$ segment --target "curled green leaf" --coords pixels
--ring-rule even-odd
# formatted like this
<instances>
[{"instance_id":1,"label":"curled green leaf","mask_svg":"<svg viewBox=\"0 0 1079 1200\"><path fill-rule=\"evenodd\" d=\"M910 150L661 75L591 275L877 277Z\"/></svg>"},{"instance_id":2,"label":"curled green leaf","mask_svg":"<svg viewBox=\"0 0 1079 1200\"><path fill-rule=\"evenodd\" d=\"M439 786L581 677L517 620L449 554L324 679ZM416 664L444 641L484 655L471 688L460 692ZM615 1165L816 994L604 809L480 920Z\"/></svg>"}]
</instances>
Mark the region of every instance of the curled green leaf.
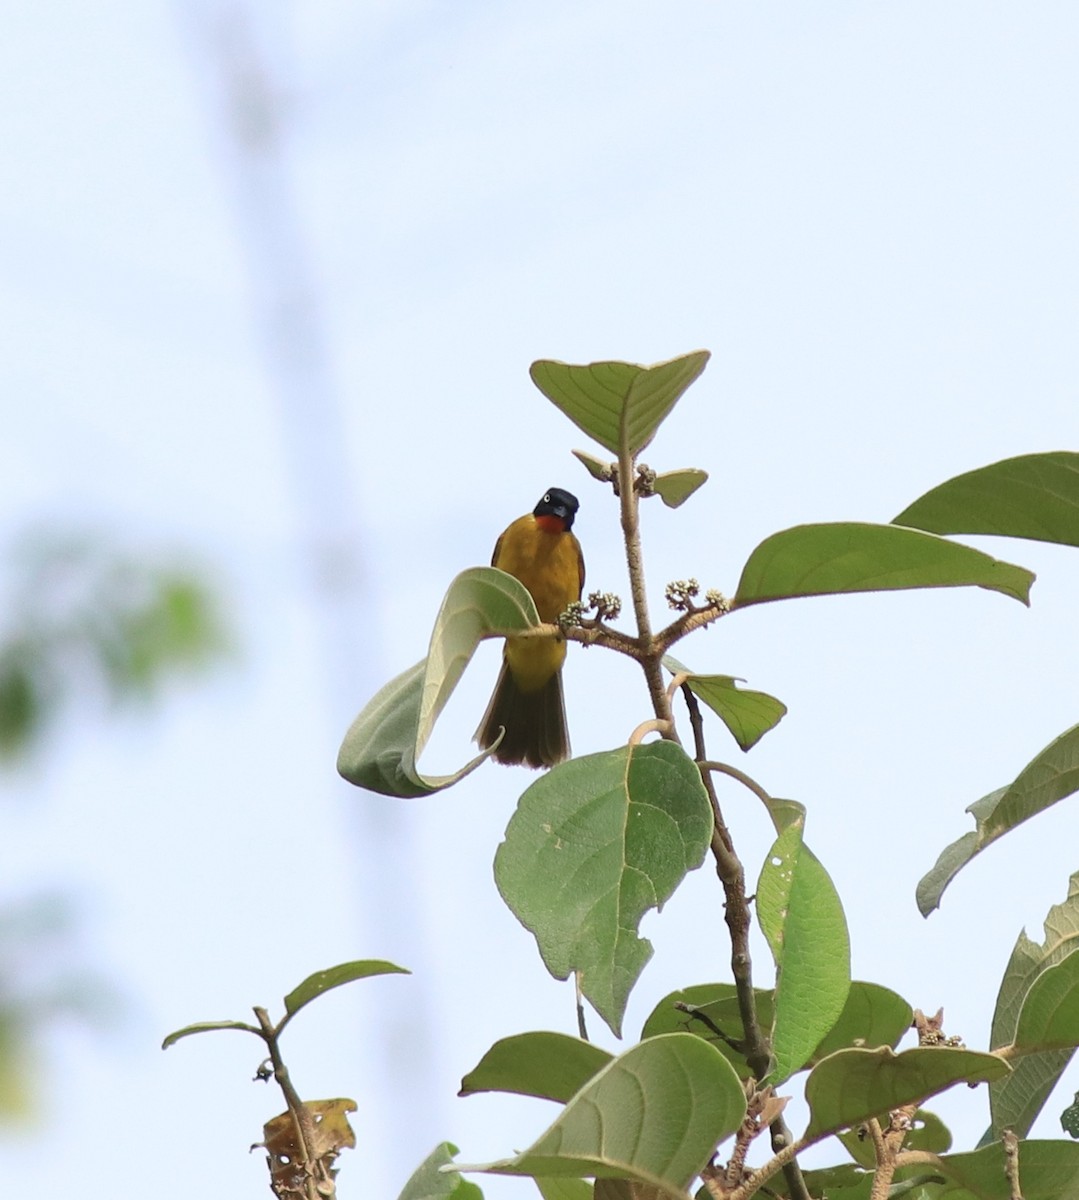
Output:
<instances>
[{"instance_id":1,"label":"curled green leaf","mask_svg":"<svg viewBox=\"0 0 1079 1200\"><path fill-rule=\"evenodd\" d=\"M493 567L475 567L458 574L448 590L435 623L427 658L383 687L356 718L346 734L338 755L337 770L347 781L370 790L395 797L413 797L428 794L450 786L479 766L495 747L473 758L462 768L450 775L428 777L420 773L416 764L436 722L477 647L484 638L521 632L540 624L532 597L517 579Z\"/></svg>"}]
</instances>

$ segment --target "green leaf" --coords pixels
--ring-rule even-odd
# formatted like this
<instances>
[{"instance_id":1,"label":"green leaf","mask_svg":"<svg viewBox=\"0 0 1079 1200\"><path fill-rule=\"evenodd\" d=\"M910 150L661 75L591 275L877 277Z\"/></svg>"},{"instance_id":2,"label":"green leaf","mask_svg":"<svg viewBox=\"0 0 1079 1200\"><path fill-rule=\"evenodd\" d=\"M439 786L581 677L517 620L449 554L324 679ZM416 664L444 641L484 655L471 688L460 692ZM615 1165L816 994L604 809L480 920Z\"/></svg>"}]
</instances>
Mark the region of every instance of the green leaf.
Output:
<instances>
[{"instance_id":1,"label":"green leaf","mask_svg":"<svg viewBox=\"0 0 1079 1200\"><path fill-rule=\"evenodd\" d=\"M601 482L609 482L616 476L617 464L603 461L586 452L578 450L570 451L585 467L594 478Z\"/></svg>"},{"instance_id":2,"label":"green leaf","mask_svg":"<svg viewBox=\"0 0 1079 1200\"><path fill-rule=\"evenodd\" d=\"M758 919L776 960L775 1014L772 1032L774 1064L769 1081L779 1084L804 1065L843 1012L850 986L850 951L849 936L842 906L828 873L802 841L804 822L796 821L780 834L768 855L757 886L756 905Z\"/></svg>"},{"instance_id":3,"label":"green leaf","mask_svg":"<svg viewBox=\"0 0 1079 1200\"><path fill-rule=\"evenodd\" d=\"M416 765L434 725L481 640L523 631L539 624L533 600L525 587L515 578L495 568L477 566L456 576L445 596L433 630L427 659L386 684L358 715L345 736L337 760L337 770L349 783L394 797L416 797L446 788L474 770L495 748L481 753L452 775L429 778L419 773Z\"/></svg>"},{"instance_id":4,"label":"green leaf","mask_svg":"<svg viewBox=\"0 0 1079 1200\"><path fill-rule=\"evenodd\" d=\"M594 1200L593 1184L580 1179L566 1178L544 1179L535 1177L534 1182L544 1200Z\"/></svg>"},{"instance_id":5,"label":"green leaf","mask_svg":"<svg viewBox=\"0 0 1079 1200\"><path fill-rule=\"evenodd\" d=\"M452 1166L454 1157L458 1152L457 1147L444 1141L432 1151L408 1181L399 1196L399 1200L483 1200L482 1192L476 1184L463 1179L456 1170L442 1170Z\"/></svg>"},{"instance_id":6,"label":"green leaf","mask_svg":"<svg viewBox=\"0 0 1079 1200\"><path fill-rule=\"evenodd\" d=\"M1061 1140L1030 1140L1019 1143L1019 1172L1024 1200L1079 1200L1079 1145ZM1009 1200L1011 1193L1004 1171L1004 1153L1000 1143L993 1143L971 1153L943 1156L940 1167L951 1183L939 1193L948 1200L965 1200L968 1195L983 1200Z\"/></svg>"},{"instance_id":7,"label":"green leaf","mask_svg":"<svg viewBox=\"0 0 1079 1200\"><path fill-rule=\"evenodd\" d=\"M1060 962L1047 968L1038 976L1025 997L1020 1014L1014 1041L1018 1053L1036 1050L1073 1048L1079 1045L1079 953L1074 952Z\"/></svg>"},{"instance_id":8,"label":"green leaf","mask_svg":"<svg viewBox=\"0 0 1079 1200\"><path fill-rule=\"evenodd\" d=\"M814 1051L810 1062L815 1063L840 1049L858 1045L873 1048L883 1045L895 1047L912 1024L913 1011L910 1005L896 993L878 984L852 980L843 1009L837 1021Z\"/></svg>"},{"instance_id":9,"label":"green leaf","mask_svg":"<svg viewBox=\"0 0 1079 1200\"><path fill-rule=\"evenodd\" d=\"M945 848L934 866L918 884L916 895L920 911L926 916L939 906L942 894L960 870L987 846L1011 830L1079 789L1079 724L1059 736L1027 764L1012 783L987 795L966 809L975 817L976 828Z\"/></svg>"},{"instance_id":10,"label":"green leaf","mask_svg":"<svg viewBox=\"0 0 1079 1200\"><path fill-rule=\"evenodd\" d=\"M722 1053L742 1079L749 1078L752 1073L742 1053L734 1048L716 1033L717 1028L729 1041L737 1043L744 1039L745 1034L735 985L723 983L695 985L672 992L659 1002L646 1020L641 1035L642 1039L673 1032L688 1032L707 1041ZM759 1026L769 1030L773 1020L773 995L770 990L754 989L755 1005ZM679 1004L689 1007L689 1012L677 1008Z\"/></svg>"},{"instance_id":11,"label":"green leaf","mask_svg":"<svg viewBox=\"0 0 1079 1200\"><path fill-rule=\"evenodd\" d=\"M166 1049L183 1038L196 1034L213 1031L234 1029L259 1034L259 1030L249 1024L238 1021L212 1021L191 1024L173 1032L166 1036L162 1044L162 1049Z\"/></svg>"},{"instance_id":12,"label":"green leaf","mask_svg":"<svg viewBox=\"0 0 1079 1200\"><path fill-rule=\"evenodd\" d=\"M649 444L660 424L683 393L702 372L710 356L708 351L697 351L669 361L647 366L615 361L573 365L551 360L540 360L532 364L530 375L536 386L579 428L613 454L618 456L623 439L630 454L635 456Z\"/></svg>"},{"instance_id":13,"label":"green leaf","mask_svg":"<svg viewBox=\"0 0 1079 1200\"><path fill-rule=\"evenodd\" d=\"M1045 942L1040 946L1021 932L1004 973L998 995L991 1026L990 1045L994 1050L1008 1045L1014 1041L1023 1004L1034 983L1042 973L1079 950L1079 873L1070 878L1068 895L1064 902L1051 908L1044 922ZM993 1136L999 1137L1004 1129L1011 1128L1020 1138L1026 1135L1071 1058L1074 1051L1065 1048L1026 1055L1015 1062L1011 1075L992 1085L990 1091Z\"/></svg>"},{"instance_id":14,"label":"green leaf","mask_svg":"<svg viewBox=\"0 0 1079 1200\"><path fill-rule=\"evenodd\" d=\"M565 1103L612 1059L612 1055L591 1043L559 1033L549 1032L532 1032L509 1037L496 1042L473 1070L463 1078L459 1096L495 1091L523 1094Z\"/></svg>"},{"instance_id":15,"label":"green leaf","mask_svg":"<svg viewBox=\"0 0 1079 1200\"><path fill-rule=\"evenodd\" d=\"M668 1032L686 1031L707 1040L722 1052L743 1079L750 1073L744 1057L714 1032L715 1027L730 1041L737 1043L745 1037L735 984L710 983L690 986L670 993L659 1002L645 1021L640 1037L645 1038ZM911 1026L912 1010L905 1000L887 988L863 981L852 981L842 1013L808 1061L813 1064L839 1049L858 1044L874 1047L881 1045L895 1046ZM758 1020L763 1029L771 1028L774 1018L773 994L771 990L754 989L754 997Z\"/></svg>"},{"instance_id":16,"label":"green leaf","mask_svg":"<svg viewBox=\"0 0 1079 1200\"><path fill-rule=\"evenodd\" d=\"M700 469L688 468L657 474L653 482L654 493L659 495L667 507L678 508L708 480L708 473Z\"/></svg>"},{"instance_id":17,"label":"green leaf","mask_svg":"<svg viewBox=\"0 0 1079 1200\"><path fill-rule=\"evenodd\" d=\"M806 1084L806 1097L812 1113L806 1135L815 1136L851 1127L863 1121L901 1106L918 1103L960 1082L976 1083L1001 1078L1009 1073L1008 1065L997 1056L958 1048L940 1046L915 1048L897 1054L888 1047L873 1049L853 1048L839 1051L820 1062L809 1074Z\"/></svg>"},{"instance_id":18,"label":"green leaf","mask_svg":"<svg viewBox=\"0 0 1079 1200\"><path fill-rule=\"evenodd\" d=\"M736 1130L745 1116L745 1097L741 1083L724 1058L703 1040L681 1034L671 1034L643 1041L612 1061L573 1098L553 1124L529 1149L515 1158L467 1169L491 1173L552 1178L558 1176L624 1178L662 1189L664 1193L684 1198L689 1184L709 1160L717 1145Z\"/></svg>"},{"instance_id":19,"label":"green leaf","mask_svg":"<svg viewBox=\"0 0 1079 1200\"><path fill-rule=\"evenodd\" d=\"M666 1189L662 1189L630 1180L606 1178L596 1180L593 1192L594 1200L667 1200L669 1193Z\"/></svg>"},{"instance_id":20,"label":"green leaf","mask_svg":"<svg viewBox=\"0 0 1079 1200\"><path fill-rule=\"evenodd\" d=\"M759 741L762 736L776 726L788 710L782 702L766 693L738 688L738 678L725 675L701 675L693 673L673 656L666 655L662 664L673 674L686 673L689 677L687 683L691 691L722 720L743 751L747 751Z\"/></svg>"},{"instance_id":21,"label":"green leaf","mask_svg":"<svg viewBox=\"0 0 1079 1200\"><path fill-rule=\"evenodd\" d=\"M308 977L284 998L287 1016L291 1017L304 1006L326 992L355 980L390 974L412 974L409 970L383 960L356 960L316 972Z\"/></svg>"},{"instance_id":22,"label":"green leaf","mask_svg":"<svg viewBox=\"0 0 1079 1200\"><path fill-rule=\"evenodd\" d=\"M1027 604L1034 575L1027 569L996 560L981 552L930 534L891 525L859 523L801 525L770 536L753 551L745 565L731 609L786 598L901 589L966 586L977 586L1003 593Z\"/></svg>"},{"instance_id":23,"label":"green leaf","mask_svg":"<svg viewBox=\"0 0 1079 1200\"><path fill-rule=\"evenodd\" d=\"M928 491L895 518L893 524L944 534L990 534L1079 546L1079 453L1060 451L1015 457L962 474Z\"/></svg>"},{"instance_id":24,"label":"green leaf","mask_svg":"<svg viewBox=\"0 0 1079 1200\"><path fill-rule=\"evenodd\" d=\"M826 1197L830 1200L869 1200L874 1175L849 1162L815 1170L803 1170L803 1177L810 1195L814 1197ZM790 1196L783 1176L779 1173L768 1184L781 1196Z\"/></svg>"},{"instance_id":25,"label":"green leaf","mask_svg":"<svg viewBox=\"0 0 1079 1200\"><path fill-rule=\"evenodd\" d=\"M701 866L710 843L713 821L711 807L696 766L676 743L659 741L573 759L554 768L525 791L495 857L495 879L504 900L523 925L533 933L548 971L561 980L578 971L583 993L617 1036L631 989L651 955L651 945L636 934L642 917L651 908L661 909L687 872Z\"/></svg>"}]
</instances>

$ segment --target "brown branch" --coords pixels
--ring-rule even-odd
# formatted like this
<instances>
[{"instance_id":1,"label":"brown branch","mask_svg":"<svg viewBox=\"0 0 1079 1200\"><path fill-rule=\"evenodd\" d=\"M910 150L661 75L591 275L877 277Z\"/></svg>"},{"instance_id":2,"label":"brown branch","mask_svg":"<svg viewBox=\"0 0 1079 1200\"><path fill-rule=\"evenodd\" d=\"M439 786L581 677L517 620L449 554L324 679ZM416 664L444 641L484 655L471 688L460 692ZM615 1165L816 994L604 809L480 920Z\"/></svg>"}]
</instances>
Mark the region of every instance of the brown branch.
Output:
<instances>
[{"instance_id":1,"label":"brown branch","mask_svg":"<svg viewBox=\"0 0 1079 1200\"><path fill-rule=\"evenodd\" d=\"M665 653L678 641L697 629L706 627L722 617L729 611L726 601L691 609L679 617L655 635L655 643L661 656Z\"/></svg>"},{"instance_id":2,"label":"brown branch","mask_svg":"<svg viewBox=\"0 0 1079 1200\"><path fill-rule=\"evenodd\" d=\"M711 846L718 876L725 893L725 919L731 939L731 966L743 1029L744 1051L747 1063L756 1078L764 1078L770 1069L772 1055L768 1037L761 1028L757 1015L752 976L752 962L749 940L751 921L743 867L737 855L716 794L711 771L720 767L708 759L703 719L697 698L687 684L682 684L682 691L689 713L697 762L713 811L714 824ZM811 1200L795 1154L790 1153L781 1164L792 1200ZM770 1125L772 1149L777 1156L786 1153L793 1144L793 1134L780 1115ZM767 794L746 776L740 779L767 800Z\"/></svg>"},{"instance_id":3,"label":"brown branch","mask_svg":"<svg viewBox=\"0 0 1079 1200\"><path fill-rule=\"evenodd\" d=\"M644 653L637 639L597 621L586 620L580 625L569 625L564 627L556 624L542 623L527 629L512 633L513 639L530 640L570 640L585 645L601 645L640 661ZM505 631L488 635L492 637L506 637Z\"/></svg>"},{"instance_id":4,"label":"brown branch","mask_svg":"<svg viewBox=\"0 0 1079 1200\"><path fill-rule=\"evenodd\" d=\"M1009 1184L1010 1192L1010 1200L1023 1200L1019 1175L1019 1141L1013 1130L1005 1129L1002 1134L1002 1140L1005 1158L1004 1171Z\"/></svg>"}]
</instances>

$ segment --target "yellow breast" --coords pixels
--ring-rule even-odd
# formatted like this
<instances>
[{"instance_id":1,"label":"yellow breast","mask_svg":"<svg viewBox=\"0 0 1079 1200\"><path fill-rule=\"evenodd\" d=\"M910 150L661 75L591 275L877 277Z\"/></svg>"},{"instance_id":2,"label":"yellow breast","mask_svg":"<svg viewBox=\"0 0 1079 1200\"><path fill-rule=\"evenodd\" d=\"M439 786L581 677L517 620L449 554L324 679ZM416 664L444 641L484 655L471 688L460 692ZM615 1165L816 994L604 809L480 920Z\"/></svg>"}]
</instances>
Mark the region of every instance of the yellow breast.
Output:
<instances>
[{"instance_id":1,"label":"yellow breast","mask_svg":"<svg viewBox=\"0 0 1079 1200\"><path fill-rule=\"evenodd\" d=\"M539 528L533 515L529 513L512 523L497 542L491 564L521 580L532 595L540 621L552 624L569 605L580 598L584 577L583 557L577 539L571 532L551 533ZM505 655L519 687L525 691L539 690L561 667L567 650L563 640L509 639L506 644Z\"/></svg>"}]
</instances>

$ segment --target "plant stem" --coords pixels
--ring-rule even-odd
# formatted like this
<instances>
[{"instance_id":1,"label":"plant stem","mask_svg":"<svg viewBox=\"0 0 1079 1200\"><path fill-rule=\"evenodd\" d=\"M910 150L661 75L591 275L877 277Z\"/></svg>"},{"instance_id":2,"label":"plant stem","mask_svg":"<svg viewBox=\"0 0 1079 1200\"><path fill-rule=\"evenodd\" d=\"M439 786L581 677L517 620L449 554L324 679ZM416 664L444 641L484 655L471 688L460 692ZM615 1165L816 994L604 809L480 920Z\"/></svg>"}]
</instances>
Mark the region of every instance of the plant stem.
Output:
<instances>
[{"instance_id":1,"label":"plant stem","mask_svg":"<svg viewBox=\"0 0 1079 1200\"><path fill-rule=\"evenodd\" d=\"M307 1189L312 1200L317 1200L319 1194L314 1173L317 1166L315 1126L310 1112L297 1093L291 1081L288 1070L281 1057L278 1044L278 1030L273 1025L265 1009L255 1006L254 1011L274 1069L274 1078L280 1087L293 1120L298 1142L303 1154L305 1166L308 1170Z\"/></svg>"},{"instance_id":2,"label":"plant stem","mask_svg":"<svg viewBox=\"0 0 1079 1200\"><path fill-rule=\"evenodd\" d=\"M731 965L743 1029L744 1052L748 1065L756 1078L761 1079L767 1074L771 1064L771 1045L758 1020L753 985L749 934L751 923L743 866L736 853L718 801L710 769L716 765L708 759L703 720L698 700L686 683L681 687L689 712L694 738L695 754L713 810L714 826L711 847L726 900L725 917L731 940ZM811 1200L799 1165L792 1153L781 1163L791 1200ZM770 1124L771 1144L778 1157L794 1143L792 1133L781 1115ZM767 794L739 771L740 779L767 800Z\"/></svg>"},{"instance_id":3,"label":"plant stem","mask_svg":"<svg viewBox=\"0 0 1079 1200\"><path fill-rule=\"evenodd\" d=\"M623 436L623 444L620 448L618 463L618 479L622 530L641 655L639 660L645 675L657 720L671 722L670 705L663 682L661 663L662 652L658 650L653 636L648 608L639 525L639 497L634 485L634 458ZM672 722L664 736L670 740L679 741Z\"/></svg>"}]
</instances>

